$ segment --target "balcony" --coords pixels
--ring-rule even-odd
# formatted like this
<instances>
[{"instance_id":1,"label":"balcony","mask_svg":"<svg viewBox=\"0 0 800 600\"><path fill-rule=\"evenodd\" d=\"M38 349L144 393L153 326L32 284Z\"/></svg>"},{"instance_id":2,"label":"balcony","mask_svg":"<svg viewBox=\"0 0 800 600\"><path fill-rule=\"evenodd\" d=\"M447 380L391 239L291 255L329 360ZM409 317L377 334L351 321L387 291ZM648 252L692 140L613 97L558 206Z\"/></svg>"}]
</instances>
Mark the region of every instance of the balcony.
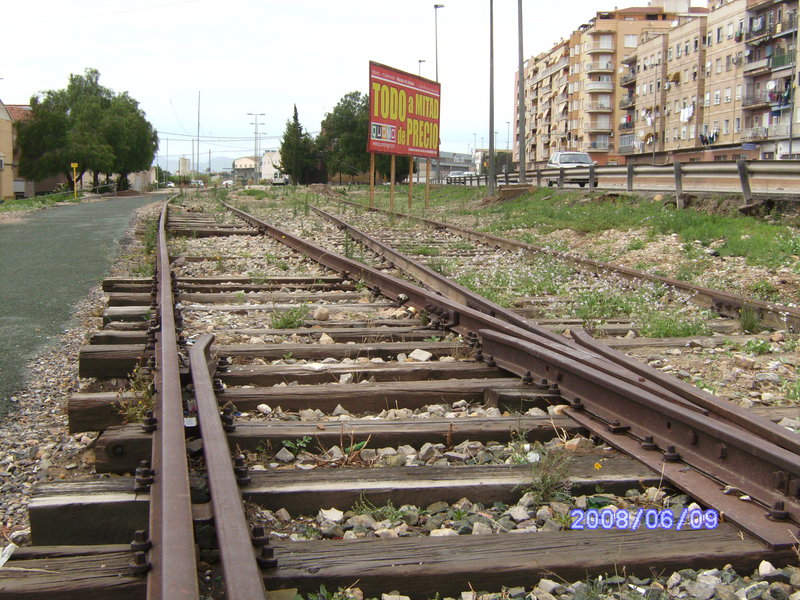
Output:
<instances>
[{"instance_id":1,"label":"balcony","mask_svg":"<svg viewBox=\"0 0 800 600\"><path fill-rule=\"evenodd\" d=\"M794 65L794 57L790 52L785 54L776 54L771 57L770 65L773 70L780 69L780 68L789 67Z\"/></svg>"},{"instance_id":2,"label":"balcony","mask_svg":"<svg viewBox=\"0 0 800 600\"><path fill-rule=\"evenodd\" d=\"M607 152L613 149L613 144L607 141L590 141L583 144L584 151L591 152Z\"/></svg>"},{"instance_id":3,"label":"balcony","mask_svg":"<svg viewBox=\"0 0 800 600\"><path fill-rule=\"evenodd\" d=\"M789 137L789 130L790 126L789 123L777 123L769 126L768 131L768 138Z\"/></svg>"},{"instance_id":4,"label":"balcony","mask_svg":"<svg viewBox=\"0 0 800 600\"><path fill-rule=\"evenodd\" d=\"M553 88L549 85L546 86L543 86L539 88L540 94L543 95L551 92Z\"/></svg>"},{"instance_id":5,"label":"balcony","mask_svg":"<svg viewBox=\"0 0 800 600\"><path fill-rule=\"evenodd\" d=\"M770 34L772 28L765 23L767 22L763 22L759 27L750 29L745 32L745 40L748 41L756 39L766 35Z\"/></svg>"},{"instance_id":6,"label":"balcony","mask_svg":"<svg viewBox=\"0 0 800 600\"><path fill-rule=\"evenodd\" d=\"M588 133L610 133L613 129L613 128L610 122L605 122L601 121L597 122L590 122L584 126L584 131Z\"/></svg>"},{"instance_id":7,"label":"balcony","mask_svg":"<svg viewBox=\"0 0 800 600\"><path fill-rule=\"evenodd\" d=\"M608 93L613 92L614 88L614 83L609 81L588 81L585 85L585 91L590 93L599 92L603 92Z\"/></svg>"},{"instance_id":8,"label":"balcony","mask_svg":"<svg viewBox=\"0 0 800 600\"><path fill-rule=\"evenodd\" d=\"M631 131L635 128L635 124L632 122L627 122L623 123L620 123L618 127L619 131Z\"/></svg>"},{"instance_id":9,"label":"balcony","mask_svg":"<svg viewBox=\"0 0 800 600\"><path fill-rule=\"evenodd\" d=\"M763 140L767 139L769 133L768 128L762 127L752 128L743 130L741 134L741 139L744 141L748 141Z\"/></svg>"},{"instance_id":10,"label":"balcony","mask_svg":"<svg viewBox=\"0 0 800 600\"><path fill-rule=\"evenodd\" d=\"M624 155L625 154L632 154L636 153L636 147L632 144L626 144L620 146L619 153Z\"/></svg>"},{"instance_id":11,"label":"balcony","mask_svg":"<svg viewBox=\"0 0 800 600\"><path fill-rule=\"evenodd\" d=\"M602 103L584 103L584 110L587 112L612 112L613 108L611 105Z\"/></svg>"},{"instance_id":12,"label":"balcony","mask_svg":"<svg viewBox=\"0 0 800 600\"><path fill-rule=\"evenodd\" d=\"M615 48L613 42L612 44L599 42L598 43L588 44L586 51L588 53L610 53L614 52Z\"/></svg>"},{"instance_id":13,"label":"balcony","mask_svg":"<svg viewBox=\"0 0 800 600\"><path fill-rule=\"evenodd\" d=\"M614 66L613 62L609 61L605 61L603 62L591 62L585 64L585 70L587 73L598 72L614 72Z\"/></svg>"},{"instance_id":14,"label":"balcony","mask_svg":"<svg viewBox=\"0 0 800 600\"><path fill-rule=\"evenodd\" d=\"M630 74L623 75L620 79L620 86L626 86L635 83L637 77L637 73L628 73Z\"/></svg>"},{"instance_id":15,"label":"balcony","mask_svg":"<svg viewBox=\"0 0 800 600\"><path fill-rule=\"evenodd\" d=\"M624 109L632 107L635 105L635 96L629 96L620 100L619 107L620 109Z\"/></svg>"},{"instance_id":16,"label":"balcony","mask_svg":"<svg viewBox=\"0 0 800 600\"><path fill-rule=\"evenodd\" d=\"M742 104L743 108L753 109L763 107L772 104L785 104L787 101L786 90L774 90L770 91L766 90L761 90L753 94L746 96L742 99Z\"/></svg>"},{"instance_id":17,"label":"balcony","mask_svg":"<svg viewBox=\"0 0 800 600\"><path fill-rule=\"evenodd\" d=\"M745 65L744 70L745 74L751 75L755 75L759 72L766 71L769 67L769 61L768 57L763 59L749 62Z\"/></svg>"}]
</instances>

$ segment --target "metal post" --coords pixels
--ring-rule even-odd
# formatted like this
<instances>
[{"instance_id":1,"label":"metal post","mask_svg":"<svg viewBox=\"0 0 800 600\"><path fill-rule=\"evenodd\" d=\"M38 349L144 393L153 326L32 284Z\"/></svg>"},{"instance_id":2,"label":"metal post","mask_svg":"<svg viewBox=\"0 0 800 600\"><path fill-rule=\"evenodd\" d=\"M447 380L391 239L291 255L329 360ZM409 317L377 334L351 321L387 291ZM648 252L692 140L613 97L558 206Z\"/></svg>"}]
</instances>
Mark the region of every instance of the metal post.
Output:
<instances>
[{"instance_id":1,"label":"metal post","mask_svg":"<svg viewBox=\"0 0 800 600\"><path fill-rule=\"evenodd\" d=\"M558 186L559 190L564 188L564 181L565 171L563 167L559 167Z\"/></svg>"},{"instance_id":2,"label":"metal post","mask_svg":"<svg viewBox=\"0 0 800 600\"><path fill-rule=\"evenodd\" d=\"M519 73L518 92L518 118L519 174L518 182L521 184L526 184L526 159L525 128L526 124L525 111L524 67L523 60L523 29L522 6L522 0L518 0L518 69Z\"/></svg>"},{"instance_id":3,"label":"metal post","mask_svg":"<svg viewBox=\"0 0 800 600\"><path fill-rule=\"evenodd\" d=\"M743 196L746 205L749 205L753 203L753 198L749 181L749 174L746 160L739 158L736 162L741 184Z\"/></svg>"},{"instance_id":4,"label":"metal post","mask_svg":"<svg viewBox=\"0 0 800 600\"><path fill-rule=\"evenodd\" d=\"M628 162L626 166L627 166L627 183L626 187L627 191L633 191L634 179L634 171L635 167L633 162Z\"/></svg>"},{"instance_id":5,"label":"metal post","mask_svg":"<svg viewBox=\"0 0 800 600\"><path fill-rule=\"evenodd\" d=\"M487 186L488 195L494 195L495 191L495 181L494 132L494 55L493 32L493 0L490 0L490 50L489 54L490 60L490 76L489 89L490 93L489 106L489 168Z\"/></svg>"},{"instance_id":6,"label":"metal post","mask_svg":"<svg viewBox=\"0 0 800 600\"><path fill-rule=\"evenodd\" d=\"M438 9L443 8L444 4L434 4L435 26L435 81L439 83L438 60ZM439 168L437 162L434 160L433 165L434 174L438 183L439 175ZM437 149L438 147L438 140L437 142Z\"/></svg>"},{"instance_id":7,"label":"metal post","mask_svg":"<svg viewBox=\"0 0 800 600\"><path fill-rule=\"evenodd\" d=\"M675 159L673 163L674 171L675 184L676 194L676 202L677 208L682 209L685 207L682 188L682 169L681 164L679 160Z\"/></svg>"},{"instance_id":8,"label":"metal post","mask_svg":"<svg viewBox=\"0 0 800 600\"><path fill-rule=\"evenodd\" d=\"M589 179L588 188L590 192L594 191L595 187L595 170L596 168L594 164L589 165Z\"/></svg>"}]
</instances>

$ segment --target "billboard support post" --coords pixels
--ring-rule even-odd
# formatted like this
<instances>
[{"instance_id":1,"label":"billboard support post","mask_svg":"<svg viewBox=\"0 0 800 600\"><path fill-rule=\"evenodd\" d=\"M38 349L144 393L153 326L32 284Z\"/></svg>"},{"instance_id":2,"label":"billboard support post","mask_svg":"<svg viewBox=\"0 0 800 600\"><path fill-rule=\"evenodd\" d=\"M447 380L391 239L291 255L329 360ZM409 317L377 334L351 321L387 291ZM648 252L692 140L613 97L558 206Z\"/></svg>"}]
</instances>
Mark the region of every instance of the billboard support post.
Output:
<instances>
[{"instance_id":1,"label":"billboard support post","mask_svg":"<svg viewBox=\"0 0 800 600\"><path fill-rule=\"evenodd\" d=\"M431 166L431 162L429 158L426 162L426 176L425 199L425 205L426 213L430 206L430 182Z\"/></svg>"},{"instance_id":2,"label":"billboard support post","mask_svg":"<svg viewBox=\"0 0 800 600\"><path fill-rule=\"evenodd\" d=\"M396 164L396 155L391 155L390 170L390 211L394 212L395 208L395 186Z\"/></svg>"},{"instance_id":3,"label":"billboard support post","mask_svg":"<svg viewBox=\"0 0 800 600\"><path fill-rule=\"evenodd\" d=\"M370 155L370 178L369 176L370 183L369 206L370 208L374 208L375 176L375 154L371 152Z\"/></svg>"},{"instance_id":4,"label":"billboard support post","mask_svg":"<svg viewBox=\"0 0 800 600\"><path fill-rule=\"evenodd\" d=\"M413 176L413 172L414 160L412 156L409 156L408 194L408 212L411 213L412 205Z\"/></svg>"}]
</instances>

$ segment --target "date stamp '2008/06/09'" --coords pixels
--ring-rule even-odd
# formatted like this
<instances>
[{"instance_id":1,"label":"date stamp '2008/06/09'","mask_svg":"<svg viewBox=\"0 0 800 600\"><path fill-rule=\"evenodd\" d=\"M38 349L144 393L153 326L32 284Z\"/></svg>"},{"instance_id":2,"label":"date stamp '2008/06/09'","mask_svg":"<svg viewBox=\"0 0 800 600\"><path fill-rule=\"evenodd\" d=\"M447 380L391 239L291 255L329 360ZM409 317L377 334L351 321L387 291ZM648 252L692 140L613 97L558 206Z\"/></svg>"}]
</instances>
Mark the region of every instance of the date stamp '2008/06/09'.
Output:
<instances>
[{"instance_id":1,"label":"date stamp '2008/06/09'","mask_svg":"<svg viewBox=\"0 0 800 600\"><path fill-rule=\"evenodd\" d=\"M651 509L639 508L632 512L625 510L572 509L569 514L572 521L570 528L575 530L590 529L614 529L627 530L650 529L681 530L716 529L719 524L719 514L717 510L711 509L703 510L696 508L683 508L679 514L669 509Z\"/></svg>"}]
</instances>

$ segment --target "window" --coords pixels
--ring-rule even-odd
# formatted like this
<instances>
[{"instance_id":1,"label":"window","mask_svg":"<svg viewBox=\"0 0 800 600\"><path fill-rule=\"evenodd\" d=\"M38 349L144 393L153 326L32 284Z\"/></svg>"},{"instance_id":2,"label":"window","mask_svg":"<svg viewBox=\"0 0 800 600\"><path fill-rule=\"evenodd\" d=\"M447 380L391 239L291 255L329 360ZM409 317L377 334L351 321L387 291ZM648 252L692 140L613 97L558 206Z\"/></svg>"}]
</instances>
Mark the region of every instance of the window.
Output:
<instances>
[{"instance_id":1,"label":"window","mask_svg":"<svg viewBox=\"0 0 800 600\"><path fill-rule=\"evenodd\" d=\"M710 92L706 92L704 98L704 107L708 107L710 104Z\"/></svg>"},{"instance_id":2,"label":"window","mask_svg":"<svg viewBox=\"0 0 800 600\"><path fill-rule=\"evenodd\" d=\"M727 103L731 102L731 89L732 88L729 87L725 88L724 97L724 101Z\"/></svg>"},{"instance_id":3,"label":"window","mask_svg":"<svg viewBox=\"0 0 800 600\"><path fill-rule=\"evenodd\" d=\"M674 128L673 131L673 141L677 141L678 137L678 128Z\"/></svg>"},{"instance_id":4,"label":"window","mask_svg":"<svg viewBox=\"0 0 800 600\"><path fill-rule=\"evenodd\" d=\"M734 32L734 25L732 22L727 24L727 38L729 39L733 38Z\"/></svg>"},{"instance_id":5,"label":"window","mask_svg":"<svg viewBox=\"0 0 800 600\"><path fill-rule=\"evenodd\" d=\"M699 48L699 38L697 37L695 37L693 41L693 47L695 52L697 52Z\"/></svg>"},{"instance_id":6,"label":"window","mask_svg":"<svg viewBox=\"0 0 800 600\"><path fill-rule=\"evenodd\" d=\"M718 27L716 31L716 41L717 43L721 43L723 38L723 29L722 27Z\"/></svg>"},{"instance_id":7,"label":"window","mask_svg":"<svg viewBox=\"0 0 800 600\"><path fill-rule=\"evenodd\" d=\"M688 40L685 43L684 50L684 54L687 55L689 54L690 48L690 44Z\"/></svg>"},{"instance_id":8,"label":"window","mask_svg":"<svg viewBox=\"0 0 800 600\"><path fill-rule=\"evenodd\" d=\"M688 135L688 139L691 140L695 138L695 124L690 124L689 126Z\"/></svg>"},{"instance_id":9,"label":"window","mask_svg":"<svg viewBox=\"0 0 800 600\"><path fill-rule=\"evenodd\" d=\"M720 90L715 90L714 93L714 103L715 105L719 105L720 103L720 99L721 93L720 95Z\"/></svg>"},{"instance_id":10,"label":"window","mask_svg":"<svg viewBox=\"0 0 800 600\"><path fill-rule=\"evenodd\" d=\"M740 131L741 119L737 116L734 121L734 131L735 133L739 133Z\"/></svg>"},{"instance_id":11,"label":"window","mask_svg":"<svg viewBox=\"0 0 800 600\"><path fill-rule=\"evenodd\" d=\"M726 71L730 71L732 67L732 57L731 55L727 55L726 58Z\"/></svg>"},{"instance_id":12,"label":"window","mask_svg":"<svg viewBox=\"0 0 800 600\"><path fill-rule=\"evenodd\" d=\"M668 61L671 61L673 57L673 52L672 48L669 48L668 51Z\"/></svg>"},{"instance_id":13,"label":"window","mask_svg":"<svg viewBox=\"0 0 800 600\"><path fill-rule=\"evenodd\" d=\"M624 48L636 48L638 44L637 43L637 34L626 34L624 37Z\"/></svg>"},{"instance_id":14,"label":"window","mask_svg":"<svg viewBox=\"0 0 800 600\"><path fill-rule=\"evenodd\" d=\"M716 73L718 74L722 72L722 60L721 58L717 58L716 61Z\"/></svg>"},{"instance_id":15,"label":"window","mask_svg":"<svg viewBox=\"0 0 800 600\"><path fill-rule=\"evenodd\" d=\"M682 126L680 135L680 139L682 140L686 140L687 138L687 130L686 126Z\"/></svg>"},{"instance_id":16,"label":"window","mask_svg":"<svg viewBox=\"0 0 800 600\"><path fill-rule=\"evenodd\" d=\"M682 49L680 44L677 44L675 48L675 54L676 58L680 58L682 54Z\"/></svg>"},{"instance_id":17,"label":"window","mask_svg":"<svg viewBox=\"0 0 800 600\"><path fill-rule=\"evenodd\" d=\"M698 76L698 70L697 66L693 66L692 69L692 81L696 81Z\"/></svg>"},{"instance_id":18,"label":"window","mask_svg":"<svg viewBox=\"0 0 800 600\"><path fill-rule=\"evenodd\" d=\"M738 100L742 100L742 84L738 84L736 87L736 94L735 98Z\"/></svg>"},{"instance_id":19,"label":"window","mask_svg":"<svg viewBox=\"0 0 800 600\"><path fill-rule=\"evenodd\" d=\"M729 121L730 120L726 119L723 122L723 128L722 133L725 135L730 134Z\"/></svg>"}]
</instances>

